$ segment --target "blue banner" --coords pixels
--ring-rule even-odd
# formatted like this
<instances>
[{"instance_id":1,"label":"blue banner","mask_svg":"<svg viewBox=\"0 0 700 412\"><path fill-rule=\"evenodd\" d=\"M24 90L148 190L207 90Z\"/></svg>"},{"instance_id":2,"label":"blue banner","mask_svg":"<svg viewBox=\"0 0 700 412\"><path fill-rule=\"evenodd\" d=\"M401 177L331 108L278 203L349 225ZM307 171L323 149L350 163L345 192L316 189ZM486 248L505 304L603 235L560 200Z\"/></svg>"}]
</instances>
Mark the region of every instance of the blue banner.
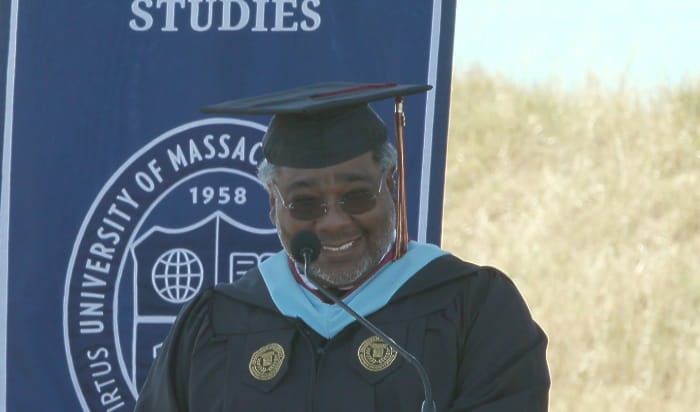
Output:
<instances>
[{"instance_id":1,"label":"blue banner","mask_svg":"<svg viewBox=\"0 0 700 412\"><path fill-rule=\"evenodd\" d=\"M13 0L0 2L0 61L4 72L2 118L2 189L0 196L0 411L130 411L151 362L179 309L203 288L218 282L235 282L244 272L281 247L268 217L267 193L255 176L261 157L260 143L268 118L252 116L211 117L197 111L206 104L324 81L430 83L436 87L426 95L406 97L407 184L410 234L412 238L439 244L455 6L455 0L414 1L396 0L143 0L47 2ZM392 102L374 104L392 130Z\"/></svg>"}]
</instances>

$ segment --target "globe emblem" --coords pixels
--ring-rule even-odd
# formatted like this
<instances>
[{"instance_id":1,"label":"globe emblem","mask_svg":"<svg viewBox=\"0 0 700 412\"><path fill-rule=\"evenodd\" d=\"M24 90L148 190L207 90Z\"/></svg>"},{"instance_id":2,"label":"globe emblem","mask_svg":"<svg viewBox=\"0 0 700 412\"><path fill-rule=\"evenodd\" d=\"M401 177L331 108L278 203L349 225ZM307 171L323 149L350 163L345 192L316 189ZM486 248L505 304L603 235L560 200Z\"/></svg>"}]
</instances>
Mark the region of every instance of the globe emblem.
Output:
<instances>
[{"instance_id":1,"label":"globe emblem","mask_svg":"<svg viewBox=\"0 0 700 412\"><path fill-rule=\"evenodd\" d=\"M187 249L181 248L176 248L167 251L158 258L152 269L152 283L156 291L160 297L169 302L179 304L184 303L191 299L201 288L203 281L203 267L201 261L195 253Z\"/></svg>"}]
</instances>

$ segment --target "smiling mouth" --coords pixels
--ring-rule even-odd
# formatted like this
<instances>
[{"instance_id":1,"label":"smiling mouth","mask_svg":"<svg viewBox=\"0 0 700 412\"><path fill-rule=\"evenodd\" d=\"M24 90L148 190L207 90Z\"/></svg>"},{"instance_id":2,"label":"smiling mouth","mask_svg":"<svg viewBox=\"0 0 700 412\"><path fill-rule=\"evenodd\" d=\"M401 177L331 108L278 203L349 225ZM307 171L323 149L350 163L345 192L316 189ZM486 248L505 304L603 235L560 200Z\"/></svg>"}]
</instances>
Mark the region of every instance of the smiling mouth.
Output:
<instances>
[{"instance_id":1,"label":"smiling mouth","mask_svg":"<svg viewBox=\"0 0 700 412\"><path fill-rule=\"evenodd\" d=\"M339 252L347 250L352 247L355 243L355 240L353 240L337 246L325 245L322 246L322 249L326 251L335 252Z\"/></svg>"}]
</instances>

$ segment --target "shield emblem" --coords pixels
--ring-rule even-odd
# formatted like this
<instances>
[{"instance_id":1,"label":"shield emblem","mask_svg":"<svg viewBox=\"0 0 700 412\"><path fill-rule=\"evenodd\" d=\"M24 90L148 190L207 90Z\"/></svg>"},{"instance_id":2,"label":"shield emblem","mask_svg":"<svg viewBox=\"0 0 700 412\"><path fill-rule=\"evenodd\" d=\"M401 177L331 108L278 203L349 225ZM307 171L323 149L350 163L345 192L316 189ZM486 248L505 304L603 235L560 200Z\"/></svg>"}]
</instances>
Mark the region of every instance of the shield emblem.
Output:
<instances>
[{"instance_id":1,"label":"shield emblem","mask_svg":"<svg viewBox=\"0 0 700 412\"><path fill-rule=\"evenodd\" d=\"M131 250L134 291L133 307L132 358L131 368L133 381L140 387L155 356L177 315L185 304L192 300L200 290L224 282L232 283L280 247L274 229L253 236L248 227L236 221L219 210L204 219L186 227L176 228L152 227L135 241Z\"/></svg>"}]
</instances>

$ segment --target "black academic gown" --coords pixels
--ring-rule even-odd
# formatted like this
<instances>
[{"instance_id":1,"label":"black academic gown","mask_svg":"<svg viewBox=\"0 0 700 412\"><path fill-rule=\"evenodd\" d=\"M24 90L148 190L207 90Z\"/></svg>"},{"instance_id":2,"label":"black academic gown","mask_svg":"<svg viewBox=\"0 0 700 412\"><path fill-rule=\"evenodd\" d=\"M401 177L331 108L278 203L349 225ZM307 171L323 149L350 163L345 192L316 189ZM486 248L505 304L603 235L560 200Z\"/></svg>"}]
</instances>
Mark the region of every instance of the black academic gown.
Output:
<instances>
[{"instance_id":1,"label":"black academic gown","mask_svg":"<svg viewBox=\"0 0 700 412\"><path fill-rule=\"evenodd\" d=\"M270 297L260 274L255 268L234 285L221 285L200 294L179 316L145 382L136 406L138 412L288 411L321 412L409 412L419 411L423 396L423 387L414 367L385 348L364 341L374 335L355 321L329 340L320 337L300 320L280 315ZM532 319L522 298L511 281L497 269L475 266L448 255L434 260L418 272L399 289L386 306L367 317L419 359L428 371L438 411L476 411L480 412L547 411L550 381L545 356L547 337Z\"/></svg>"}]
</instances>

